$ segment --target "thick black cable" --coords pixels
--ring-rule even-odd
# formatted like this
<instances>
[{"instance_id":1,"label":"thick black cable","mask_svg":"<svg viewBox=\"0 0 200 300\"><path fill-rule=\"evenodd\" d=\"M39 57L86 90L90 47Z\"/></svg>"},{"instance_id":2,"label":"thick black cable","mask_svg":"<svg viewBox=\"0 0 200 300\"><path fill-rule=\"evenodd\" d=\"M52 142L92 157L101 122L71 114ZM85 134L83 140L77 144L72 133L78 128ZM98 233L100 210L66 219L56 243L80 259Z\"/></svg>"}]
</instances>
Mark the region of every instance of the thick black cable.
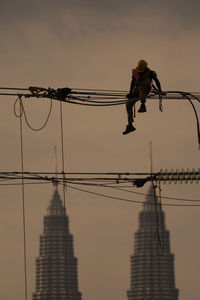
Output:
<instances>
[{"instance_id":1,"label":"thick black cable","mask_svg":"<svg viewBox=\"0 0 200 300\"><path fill-rule=\"evenodd\" d=\"M27 261L26 238L26 224L25 205L25 196L24 179L24 175L23 177L24 169L24 163L23 144L23 131L22 116L23 112L22 111L23 109L20 101L20 119L19 117L20 125L20 142L21 162L22 182L21 186L22 198L22 209L23 227L23 238L24 248L23 247L24 254L23 252L24 260L24 280L25 296L25 300L27 300Z\"/></svg>"},{"instance_id":2,"label":"thick black cable","mask_svg":"<svg viewBox=\"0 0 200 300\"><path fill-rule=\"evenodd\" d=\"M190 92L188 93L187 91L187 95L190 95L191 97L199 102L200 102L200 101L199 97L198 97L192 93Z\"/></svg>"},{"instance_id":3,"label":"thick black cable","mask_svg":"<svg viewBox=\"0 0 200 300\"><path fill-rule=\"evenodd\" d=\"M111 98L105 97L107 98L97 97L93 97L90 101L90 98L84 98L71 96L67 98L71 99L70 98L74 100L79 100L83 102L90 103L103 104L101 105L106 104L114 104L119 103L117 104L122 104L127 102L127 99L122 98L121 100L116 100L116 98L116 97ZM115 100L111 100L114 99L115 99Z\"/></svg>"},{"instance_id":4,"label":"thick black cable","mask_svg":"<svg viewBox=\"0 0 200 300\"><path fill-rule=\"evenodd\" d=\"M191 93L180 91L168 91L165 93L177 94L181 95L181 96L189 101L192 106L193 110L195 114L197 130L198 142L199 148L200 150L200 129L198 115L195 107L190 97L192 97L198 101L199 103L200 101L200 99L195 95L194 95Z\"/></svg>"},{"instance_id":5,"label":"thick black cable","mask_svg":"<svg viewBox=\"0 0 200 300\"><path fill-rule=\"evenodd\" d=\"M120 103L116 102L118 103L114 102L109 104L99 104L93 103L95 104L91 103L88 103L78 102L70 100L65 100L62 102L66 102L68 103L80 105L85 106L83 105L88 106L98 106L96 107L105 106L103 107L108 106L115 106L124 104L128 101L118 102ZM81 99L76 99L79 100Z\"/></svg>"},{"instance_id":6,"label":"thick black cable","mask_svg":"<svg viewBox=\"0 0 200 300\"><path fill-rule=\"evenodd\" d=\"M196 120L197 132L198 140L198 144L200 150L200 132L199 121L197 112L195 107L193 103L190 98L186 93L182 92L181 94L186 98L187 98L190 103L191 104L195 114ZM197 99L199 100L198 97Z\"/></svg>"}]
</instances>

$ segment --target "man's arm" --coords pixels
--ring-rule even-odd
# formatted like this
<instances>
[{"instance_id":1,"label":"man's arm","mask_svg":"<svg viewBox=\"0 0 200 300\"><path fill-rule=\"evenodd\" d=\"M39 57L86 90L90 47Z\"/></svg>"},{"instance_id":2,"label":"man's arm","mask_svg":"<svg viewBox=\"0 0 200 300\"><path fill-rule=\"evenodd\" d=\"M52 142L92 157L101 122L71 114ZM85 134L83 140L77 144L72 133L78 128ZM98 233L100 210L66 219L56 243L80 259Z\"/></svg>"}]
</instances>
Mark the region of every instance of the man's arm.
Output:
<instances>
[{"instance_id":1,"label":"man's arm","mask_svg":"<svg viewBox=\"0 0 200 300\"><path fill-rule=\"evenodd\" d=\"M129 99L133 98L132 97L132 92L135 86L135 80L133 76L131 82L130 86L129 95L128 93L126 97Z\"/></svg>"},{"instance_id":2,"label":"man's arm","mask_svg":"<svg viewBox=\"0 0 200 300\"><path fill-rule=\"evenodd\" d=\"M135 86L135 79L136 78L132 77L130 88L129 94L130 92L130 95Z\"/></svg>"},{"instance_id":3,"label":"man's arm","mask_svg":"<svg viewBox=\"0 0 200 300\"><path fill-rule=\"evenodd\" d=\"M165 95L165 92L162 91L161 85L159 79L158 80L156 72L153 71L153 80L155 81L156 85L156 86L158 89L158 91L164 95Z\"/></svg>"},{"instance_id":4,"label":"man's arm","mask_svg":"<svg viewBox=\"0 0 200 300\"><path fill-rule=\"evenodd\" d=\"M159 91L160 92L162 92L161 86L160 82L157 77L154 79L154 80Z\"/></svg>"}]
</instances>

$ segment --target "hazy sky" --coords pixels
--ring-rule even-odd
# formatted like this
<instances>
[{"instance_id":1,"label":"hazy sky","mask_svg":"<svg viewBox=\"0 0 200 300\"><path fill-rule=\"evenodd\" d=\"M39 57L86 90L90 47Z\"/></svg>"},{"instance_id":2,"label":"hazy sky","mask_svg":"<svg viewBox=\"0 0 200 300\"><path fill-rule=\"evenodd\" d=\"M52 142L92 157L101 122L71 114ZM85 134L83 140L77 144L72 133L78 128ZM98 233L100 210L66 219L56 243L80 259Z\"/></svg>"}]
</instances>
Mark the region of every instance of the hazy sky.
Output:
<instances>
[{"instance_id":1,"label":"hazy sky","mask_svg":"<svg viewBox=\"0 0 200 300\"><path fill-rule=\"evenodd\" d=\"M55 1L0 1L0 48L1 86L10 86L27 87L33 85L48 87L71 87L128 90L130 85L131 70L140 58L147 59L150 68L156 70L162 84L163 90L199 91L199 48L200 44L199 15L200 1L194 1ZM154 170L158 171L162 168L198 168L199 156L194 115L189 103L163 101L164 113L159 112L157 101L147 104L147 114L137 115L135 126L137 130L126 137L121 134L126 124L125 106L106 108L91 108L64 104L64 130L66 171L132 171L142 172L148 170L148 146L150 139L153 143ZM100 300L105 299L126 300L126 290L130 287L130 256L133 252L133 235L138 225L138 213L142 209L141 205L121 203L74 191L69 189L67 195L67 211L70 218L70 229L75 239L75 253L79 261L79 289L83 295L83 300ZM0 193L0 236L1 240L0 263L0 300L23 299L23 260L21 200L21 192L20 187L1 186ZM200 241L199 219L200 208L165 208L167 228L171 231L171 247L175 257L176 286L180 291L179 300L199 300L200 261L199 263ZM58 147L59 170L61 166L61 157L59 115L59 103L55 102L49 123L43 131L36 133L24 126L24 162L26 171L53 171L54 144ZM28 291L29 299L35 288L35 261L39 248L39 235L43 229L43 217L53 192L52 185L27 186L25 191L27 224ZM0 164L2 171L15 171L20 170L19 122L13 114L14 97L1 97L0 124L1 152ZM33 126L38 127L42 124L48 112L49 100L24 100L28 118ZM162 185L162 195L199 199L199 186L195 184ZM102 190L104 193L142 201L144 197ZM146 192L149 186L145 186L140 192Z\"/></svg>"}]
</instances>

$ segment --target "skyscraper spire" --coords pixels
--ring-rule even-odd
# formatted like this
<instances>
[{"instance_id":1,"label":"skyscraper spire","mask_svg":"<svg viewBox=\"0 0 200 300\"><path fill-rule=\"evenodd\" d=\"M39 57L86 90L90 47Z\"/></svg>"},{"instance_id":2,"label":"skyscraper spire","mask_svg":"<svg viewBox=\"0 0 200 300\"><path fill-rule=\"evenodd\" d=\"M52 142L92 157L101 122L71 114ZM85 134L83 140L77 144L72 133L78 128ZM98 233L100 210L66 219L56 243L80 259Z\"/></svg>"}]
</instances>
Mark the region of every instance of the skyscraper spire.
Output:
<instances>
[{"instance_id":1,"label":"skyscraper spire","mask_svg":"<svg viewBox=\"0 0 200 300\"><path fill-rule=\"evenodd\" d=\"M55 175L54 173L55 181L54 180L53 184L56 190L58 185L57 178L57 148L58 147L54 146L54 169Z\"/></svg>"},{"instance_id":2,"label":"skyscraper spire","mask_svg":"<svg viewBox=\"0 0 200 300\"><path fill-rule=\"evenodd\" d=\"M130 288L127 292L128 300L178 300L178 291L175 287L174 256L171 252L170 247L170 234L165 225L165 215L163 210L160 210L159 215L156 214L156 206L154 205L154 187L152 182L151 184L143 206L143 210L139 213L139 227L135 235L135 242L134 253L131 257L131 279ZM158 239L156 239L156 232L162 236L163 242L163 251L161 256L158 250ZM152 157L152 148L150 143L150 171L153 172ZM158 221L163 223L162 224L161 228L158 228ZM161 207L157 199L158 206Z\"/></svg>"},{"instance_id":3,"label":"skyscraper spire","mask_svg":"<svg viewBox=\"0 0 200 300\"><path fill-rule=\"evenodd\" d=\"M55 181L54 188L54 192L47 209L47 213L44 217L44 227L43 232L40 236L40 247L39 256L36 260L36 289L33 295L33 300L81 300L81 294L78 289L78 282L77 259L74 255L73 244L73 237L69 230L69 219L66 213L65 208L60 197L58 189L58 182ZM56 148L55 151L55 179L57 176L57 171Z\"/></svg>"}]
</instances>

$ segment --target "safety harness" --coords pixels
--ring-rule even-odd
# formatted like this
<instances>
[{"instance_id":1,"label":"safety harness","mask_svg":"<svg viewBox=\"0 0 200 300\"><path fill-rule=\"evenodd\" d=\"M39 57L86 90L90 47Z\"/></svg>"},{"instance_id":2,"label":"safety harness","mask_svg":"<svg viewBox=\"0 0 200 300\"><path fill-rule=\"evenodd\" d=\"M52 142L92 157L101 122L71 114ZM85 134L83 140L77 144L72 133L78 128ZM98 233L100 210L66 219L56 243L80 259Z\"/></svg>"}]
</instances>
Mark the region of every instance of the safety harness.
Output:
<instances>
[{"instance_id":1,"label":"safety harness","mask_svg":"<svg viewBox=\"0 0 200 300\"><path fill-rule=\"evenodd\" d=\"M132 69L132 75L135 79L137 84L138 82L139 84L140 79L139 75L136 69Z\"/></svg>"},{"instance_id":2,"label":"safety harness","mask_svg":"<svg viewBox=\"0 0 200 300\"><path fill-rule=\"evenodd\" d=\"M145 84L144 83L148 86L149 86L150 90L151 90L155 93L158 94L159 98L159 109L162 113L163 110L162 101L162 95L155 86L155 85L152 84L152 79L148 76L148 74L149 76L148 71L146 75L145 73L143 78L140 78L138 71L136 69L132 69L132 76L134 77L136 85L137 86L141 84ZM134 118L135 116L135 104L134 106Z\"/></svg>"}]
</instances>

